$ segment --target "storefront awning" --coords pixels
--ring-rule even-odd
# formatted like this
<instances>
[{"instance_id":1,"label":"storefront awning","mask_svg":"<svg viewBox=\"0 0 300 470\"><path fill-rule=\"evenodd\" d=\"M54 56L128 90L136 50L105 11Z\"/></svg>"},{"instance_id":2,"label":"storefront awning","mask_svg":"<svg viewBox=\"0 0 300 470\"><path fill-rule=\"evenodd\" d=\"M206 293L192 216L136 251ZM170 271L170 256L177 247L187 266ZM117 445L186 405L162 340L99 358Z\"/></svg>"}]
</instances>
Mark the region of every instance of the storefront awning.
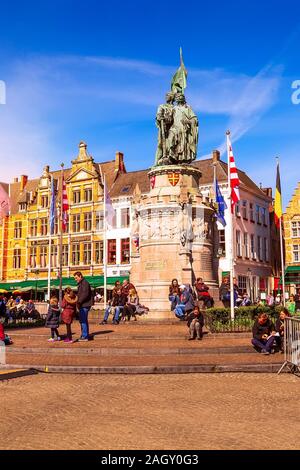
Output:
<instances>
[{"instance_id":1,"label":"storefront awning","mask_svg":"<svg viewBox=\"0 0 300 470\"><path fill-rule=\"evenodd\" d=\"M2 289L11 292L18 290L24 292L32 290L42 290L47 289L48 285L48 279L40 279L38 280L32 280L15 282L7 283L0 283L0 290ZM104 276L85 276L85 279L90 283L91 287L96 288L104 287ZM77 284L74 277L63 277L62 282L63 290L67 287L77 288ZM116 281L124 282L122 281L130 277L129 276L125 276L123 277L107 277L107 286L113 286ZM51 279L51 288L59 288L59 279L55 278L56 279Z\"/></svg>"},{"instance_id":2,"label":"storefront awning","mask_svg":"<svg viewBox=\"0 0 300 470\"><path fill-rule=\"evenodd\" d=\"M294 266L290 266L286 267L285 272L285 284L287 285L296 284L300 284L300 265L296 265ZM279 284L282 285L282 277L280 277L280 279Z\"/></svg>"}]
</instances>

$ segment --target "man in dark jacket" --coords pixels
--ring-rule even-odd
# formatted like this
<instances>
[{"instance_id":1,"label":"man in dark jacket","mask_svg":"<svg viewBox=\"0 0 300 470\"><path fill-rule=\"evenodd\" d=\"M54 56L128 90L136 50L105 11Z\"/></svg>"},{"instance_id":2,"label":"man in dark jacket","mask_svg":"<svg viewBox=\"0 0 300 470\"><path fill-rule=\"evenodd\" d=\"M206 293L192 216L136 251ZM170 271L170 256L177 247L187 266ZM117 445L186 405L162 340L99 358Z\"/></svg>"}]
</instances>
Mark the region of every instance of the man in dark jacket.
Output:
<instances>
[{"instance_id":1,"label":"man in dark jacket","mask_svg":"<svg viewBox=\"0 0 300 470\"><path fill-rule=\"evenodd\" d=\"M271 353L273 348L276 333L274 325L266 313L261 313L258 317L254 324L252 329L253 335L252 344L263 354L267 355Z\"/></svg>"},{"instance_id":2,"label":"man in dark jacket","mask_svg":"<svg viewBox=\"0 0 300 470\"><path fill-rule=\"evenodd\" d=\"M78 295L79 319L81 326L81 336L78 341L89 341L89 334L88 313L94 302L94 298L92 292L91 286L86 279L84 279L81 272L77 272L73 275L78 285Z\"/></svg>"}]
</instances>

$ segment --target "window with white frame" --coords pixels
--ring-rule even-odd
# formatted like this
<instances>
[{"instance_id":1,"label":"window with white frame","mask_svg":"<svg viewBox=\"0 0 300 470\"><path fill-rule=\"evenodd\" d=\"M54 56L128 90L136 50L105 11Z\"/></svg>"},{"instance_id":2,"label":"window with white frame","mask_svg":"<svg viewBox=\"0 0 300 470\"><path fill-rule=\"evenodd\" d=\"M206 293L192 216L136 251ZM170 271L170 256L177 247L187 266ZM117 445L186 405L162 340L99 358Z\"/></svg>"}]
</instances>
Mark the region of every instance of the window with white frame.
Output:
<instances>
[{"instance_id":1,"label":"window with white frame","mask_svg":"<svg viewBox=\"0 0 300 470\"><path fill-rule=\"evenodd\" d=\"M22 238L22 221L16 221L14 224L14 238L19 239L17 238Z\"/></svg>"},{"instance_id":2,"label":"window with white frame","mask_svg":"<svg viewBox=\"0 0 300 470\"><path fill-rule=\"evenodd\" d=\"M85 188L84 191L84 201L87 202L91 202L92 200L92 188Z\"/></svg>"},{"instance_id":3,"label":"window with white frame","mask_svg":"<svg viewBox=\"0 0 300 470\"><path fill-rule=\"evenodd\" d=\"M253 203L249 203L249 209L250 221L254 222L254 208Z\"/></svg>"},{"instance_id":4,"label":"window with white frame","mask_svg":"<svg viewBox=\"0 0 300 470\"><path fill-rule=\"evenodd\" d=\"M104 215L103 211L97 211L96 214L96 228L95 226L96 231L98 231L103 230L104 226Z\"/></svg>"},{"instance_id":5,"label":"window with white frame","mask_svg":"<svg viewBox=\"0 0 300 470\"><path fill-rule=\"evenodd\" d=\"M46 268L47 266L47 257L48 247L46 246L41 246L40 249L40 267L42 268Z\"/></svg>"},{"instance_id":6,"label":"window with white frame","mask_svg":"<svg viewBox=\"0 0 300 470\"><path fill-rule=\"evenodd\" d=\"M40 232L42 236L47 235L48 231L48 218L41 218L40 221Z\"/></svg>"},{"instance_id":7,"label":"window with white frame","mask_svg":"<svg viewBox=\"0 0 300 470\"><path fill-rule=\"evenodd\" d=\"M237 201L235 208L237 218L238 217L242 216L241 215L240 210L240 201Z\"/></svg>"},{"instance_id":8,"label":"window with white frame","mask_svg":"<svg viewBox=\"0 0 300 470\"><path fill-rule=\"evenodd\" d=\"M86 265L90 265L91 263L91 243L89 242L85 243L84 244L84 251L83 249L84 263Z\"/></svg>"},{"instance_id":9,"label":"window with white frame","mask_svg":"<svg viewBox=\"0 0 300 470\"><path fill-rule=\"evenodd\" d=\"M293 262L299 262L300 260L300 245L296 244L298 245L293 245Z\"/></svg>"},{"instance_id":10,"label":"window with white frame","mask_svg":"<svg viewBox=\"0 0 300 470\"><path fill-rule=\"evenodd\" d=\"M242 293L247 291L247 276L240 276L239 274L238 279L238 287L239 289Z\"/></svg>"},{"instance_id":11,"label":"window with white frame","mask_svg":"<svg viewBox=\"0 0 300 470\"><path fill-rule=\"evenodd\" d=\"M262 220L263 225L267 226L267 213L266 208L261 208Z\"/></svg>"},{"instance_id":12,"label":"window with white frame","mask_svg":"<svg viewBox=\"0 0 300 470\"><path fill-rule=\"evenodd\" d=\"M236 255L239 257L243 256L242 255L241 237L241 233L238 229L236 232Z\"/></svg>"},{"instance_id":13,"label":"window with white frame","mask_svg":"<svg viewBox=\"0 0 300 470\"><path fill-rule=\"evenodd\" d=\"M44 208L48 208L49 202L49 196L47 195L42 195L41 198L41 207Z\"/></svg>"},{"instance_id":14,"label":"window with white frame","mask_svg":"<svg viewBox=\"0 0 300 470\"><path fill-rule=\"evenodd\" d=\"M293 221L291 222L292 238L300 238L300 221Z\"/></svg>"},{"instance_id":15,"label":"window with white frame","mask_svg":"<svg viewBox=\"0 0 300 470\"><path fill-rule=\"evenodd\" d=\"M104 246L103 241L99 241L95 243L95 263L96 265L103 264L103 260Z\"/></svg>"},{"instance_id":16,"label":"window with white frame","mask_svg":"<svg viewBox=\"0 0 300 470\"><path fill-rule=\"evenodd\" d=\"M92 229L92 213L90 212L86 213L84 213L84 231L91 231Z\"/></svg>"},{"instance_id":17,"label":"window with white frame","mask_svg":"<svg viewBox=\"0 0 300 470\"><path fill-rule=\"evenodd\" d=\"M72 264L75 265L79 265L80 261L80 244L78 243L73 243L72 246Z\"/></svg>"},{"instance_id":18,"label":"window with white frame","mask_svg":"<svg viewBox=\"0 0 300 470\"><path fill-rule=\"evenodd\" d=\"M244 233L244 252L245 258L249 258L249 240L248 233Z\"/></svg>"},{"instance_id":19,"label":"window with white frame","mask_svg":"<svg viewBox=\"0 0 300 470\"><path fill-rule=\"evenodd\" d=\"M268 244L268 240L269 239L265 238L263 240L263 259L266 263L267 262L269 261Z\"/></svg>"},{"instance_id":20,"label":"window with white frame","mask_svg":"<svg viewBox=\"0 0 300 470\"><path fill-rule=\"evenodd\" d=\"M122 208L121 211L121 228L126 228L130 226L130 209L128 208Z\"/></svg>"},{"instance_id":21,"label":"window with white frame","mask_svg":"<svg viewBox=\"0 0 300 470\"><path fill-rule=\"evenodd\" d=\"M242 203L242 215L243 219L247 219L248 217L248 204L247 200L243 200Z\"/></svg>"},{"instance_id":22,"label":"window with white frame","mask_svg":"<svg viewBox=\"0 0 300 470\"><path fill-rule=\"evenodd\" d=\"M30 236L37 236L37 219L33 219L31 220L30 221Z\"/></svg>"},{"instance_id":23,"label":"window with white frame","mask_svg":"<svg viewBox=\"0 0 300 470\"><path fill-rule=\"evenodd\" d=\"M81 202L81 195L80 190L76 190L74 191L73 192L73 203L76 204Z\"/></svg>"},{"instance_id":24,"label":"window with white frame","mask_svg":"<svg viewBox=\"0 0 300 470\"><path fill-rule=\"evenodd\" d=\"M256 259L255 246L255 239L253 234L251 234L250 239L250 249L251 257L252 259Z\"/></svg>"},{"instance_id":25,"label":"window with white frame","mask_svg":"<svg viewBox=\"0 0 300 470\"><path fill-rule=\"evenodd\" d=\"M26 202L23 202L19 203L19 211L21 212L25 212L27 209L27 204Z\"/></svg>"},{"instance_id":26,"label":"window with white frame","mask_svg":"<svg viewBox=\"0 0 300 470\"><path fill-rule=\"evenodd\" d=\"M257 251L258 259L261 260L262 260L262 251L261 236L257 236Z\"/></svg>"},{"instance_id":27,"label":"window with white frame","mask_svg":"<svg viewBox=\"0 0 300 470\"><path fill-rule=\"evenodd\" d=\"M73 232L80 232L80 220L81 214L74 214L73 217Z\"/></svg>"},{"instance_id":28,"label":"window with white frame","mask_svg":"<svg viewBox=\"0 0 300 470\"><path fill-rule=\"evenodd\" d=\"M256 205L256 222L259 224L261 224L261 217L260 206L258 205Z\"/></svg>"},{"instance_id":29,"label":"window with white frame","mask_svg":"<svg viewBox=\"0 0 300 470\"><path fill-rule=\"evenodd\" d=\"M21 249L14 249L13 254L13 268L16 269L20 269L21 267Z\"/></svg>"},{"instance_id":30,"label":"window with white frame","mask_svg":"<svg viewBox=\"0 0 300 470\"><path fill-rule=\"evenodd\" d=\"M226 230L222 229L220 230L219 231L219 247L218 252L219 256L226 256L226 246L225 231Z\"/></svg>"},{"instance_id":31,"label":"window with white frame","mask_svg":"<svg viewBox=\"0 0 300 470\"><path fill-rule=\"evenodd\" d=\"M51 248L51 266L53 267L57 267L58 265L58 249L57 245L52 245Z\"/></svg>"},{"instance_id":32,"label":"window with white frame","mask_svg":"<svg viewBox=\"0 0 300 470\"><path fill-rule=\"evenodd\" d=\"M30 246L30 255L29 264L30 268L36 268L37 264L37 248L36 246L32 246L31 248Z\"/></svg>"},{"instance_id":33,"label":"window with white frame","mask_svg":"<svg viewBox=\"0 0 300 470\"><path fill-rule=\"evenodd\" d=\"M68 266L69 256L69 244L68 246L67 244L62 246L62 265L64 266Z\"/></svg>"}]
</instances>

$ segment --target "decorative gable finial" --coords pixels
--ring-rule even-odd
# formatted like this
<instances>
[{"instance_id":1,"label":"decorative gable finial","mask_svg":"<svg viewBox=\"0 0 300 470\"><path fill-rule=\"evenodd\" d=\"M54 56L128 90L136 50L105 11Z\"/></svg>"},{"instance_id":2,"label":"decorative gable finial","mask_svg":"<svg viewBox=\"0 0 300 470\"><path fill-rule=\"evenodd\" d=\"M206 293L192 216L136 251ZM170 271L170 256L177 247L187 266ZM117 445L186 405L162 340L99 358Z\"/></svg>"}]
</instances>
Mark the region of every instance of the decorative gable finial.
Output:
<instances>
[{"instance_id":1,"label":"decorative gable finial","mask_svg":"<svg viewBox=\"0 0 300 470\"><path fill-rule=\"evenodd\" d=\"M76 160L79 161L91 160L92 158L92 157L88 155L87 150L87 144L83 141L82 140L79 144L79 151L78 156Z\"/></svg>"}]
</instances>

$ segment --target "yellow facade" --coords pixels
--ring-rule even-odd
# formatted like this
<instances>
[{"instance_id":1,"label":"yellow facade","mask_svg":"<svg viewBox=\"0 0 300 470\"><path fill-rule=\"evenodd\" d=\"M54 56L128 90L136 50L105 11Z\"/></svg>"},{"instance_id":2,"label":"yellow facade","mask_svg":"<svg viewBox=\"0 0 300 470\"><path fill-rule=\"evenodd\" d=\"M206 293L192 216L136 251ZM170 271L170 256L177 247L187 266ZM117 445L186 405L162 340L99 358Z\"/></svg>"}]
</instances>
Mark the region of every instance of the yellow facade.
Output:
<instances>
[{"instance_id":1,"label":"yellow facade","mask_svg":"<svg viewBox=\"0 0 300 470\"><path fill-rule=\"evenodd\" d=\"M285 263L286 267L285 276L285 280L286 284L289 288L290 293L295 294L300 287L300 184L299 182L295 191L283 217L283 218L285 249Z\"/></svg>"},{"instance_id":2,"label":"yellow facade","mask_svg":"<svg viewBox=\"0 0 300 470\"><path fill-rule=\"evenodd\" d=\"M57 188L57 201L59 206L61 199L61 171L49 171L49 167L45 167L42 177L37 180L25 181L23 191L21 182L15 182L12 188L13 194L11 194L12 206L11 212L0 228L1 270L1 282L38 280L47 279L48 275L49 247L49 216L51 193L51 177L53 177ZM79 145L79 152L70 169L64 170L64 177L66 184L69 207L69 230L63 234L63 247L64 259L62 271L63 277L70 277L79 269L84 275L95 276L103 274L103 182L101 174L104 168L114 175L114 161L101 165L95 163L92 157L87 154L86 145L82 141ZM57 279L59 272L59 246L60 238L58 225L55 232L51 239L51 264L52 268L51 277Z\"/></svg>"}]
</instances>

